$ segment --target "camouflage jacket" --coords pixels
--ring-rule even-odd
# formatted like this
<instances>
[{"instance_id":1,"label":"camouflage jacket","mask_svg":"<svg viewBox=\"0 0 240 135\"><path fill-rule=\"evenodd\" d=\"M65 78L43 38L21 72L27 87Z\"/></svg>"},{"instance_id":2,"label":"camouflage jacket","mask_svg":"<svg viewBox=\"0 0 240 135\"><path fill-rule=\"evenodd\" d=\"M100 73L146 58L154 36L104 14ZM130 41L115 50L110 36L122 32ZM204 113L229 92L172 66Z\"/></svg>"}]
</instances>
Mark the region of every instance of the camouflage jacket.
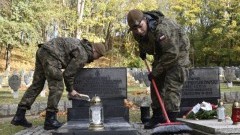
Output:
<instances>
[{"instance_id":1,"label":"camouflage jacket","mask_svg":"<svg viewBox=\"0 0 240 135\"><path fill-rule=\"evenodd\" d=\"M76 73L79 68L83 68L85 64L93 61L93 53L91 44L86 39L82 40L71 38L62 38L58 37L60 38L55 38L41 45L41 47L46 49L49 53L51 55L56 58L59 62L60 64L56 67L60 69L65 69L63 73L63 76L67 91L72 91L73 89L73 85L74 77Z\"/></svg>"},{"instance_id":2,"label":"camouflage jacket","mask_svg":"<svg viewBox=\"0 0 240 135\"><path fill-rule=\"evenodd\" d=\"M145 53L152 55L154 55L154 59L152 72L154 76L158 76L159 75L163 72L176 65L187 67L190 65L189 55L189 51L190 45L189 40L187 36L183 31L180 26L175 21L168 19L163 16L158 16L149 12L150 13L146 12L143 14L146 16L148 23L148 29L147 36L143 37L141 37L137 35L133 35L136 41L138 41L139 45L139 51Z\"/></svg>"}]
</instances>

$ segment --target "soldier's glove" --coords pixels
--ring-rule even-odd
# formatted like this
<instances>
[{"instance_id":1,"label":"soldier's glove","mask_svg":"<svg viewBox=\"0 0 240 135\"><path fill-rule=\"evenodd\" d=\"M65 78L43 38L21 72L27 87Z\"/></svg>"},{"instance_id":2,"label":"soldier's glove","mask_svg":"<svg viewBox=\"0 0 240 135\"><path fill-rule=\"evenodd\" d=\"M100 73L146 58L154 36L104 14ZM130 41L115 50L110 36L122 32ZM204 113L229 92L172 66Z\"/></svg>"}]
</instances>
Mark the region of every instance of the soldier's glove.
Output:
<instances>
[{"instance_id":1,"label":"soldier's glove","mask_svg":"<svg viewBox=\"0 0 240 135\"><path fill-rule=\"evenodd\" d=\"M148 75L148 80L151 81L153 81L151 80L155 78L154 77L151 71Z\"/></svg>"},{"instance_id":2,"label":"soldier's glove","mask_svg":"<svg viewBox=\"0 0 240 135\"><path fill-rule=\"evenodd\" d=\"M140 52L140 58L143 60L147 59L146 58L146 53L142 52Z\"/></svg>"}]
</instances>

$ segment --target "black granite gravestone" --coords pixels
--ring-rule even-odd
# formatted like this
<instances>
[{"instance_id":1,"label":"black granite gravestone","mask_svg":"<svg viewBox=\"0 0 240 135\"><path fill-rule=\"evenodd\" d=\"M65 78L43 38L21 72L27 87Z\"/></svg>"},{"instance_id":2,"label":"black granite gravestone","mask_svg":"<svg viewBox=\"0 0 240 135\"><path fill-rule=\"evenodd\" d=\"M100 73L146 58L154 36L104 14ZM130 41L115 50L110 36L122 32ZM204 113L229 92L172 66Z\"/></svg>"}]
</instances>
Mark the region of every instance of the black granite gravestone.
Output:
<instances>
[{"instance_id":1,"label":"black granite gravestone","mask_svg":"<svg viewBox=\"0 0 240 135\"><path fill-rule=\"evenodd\" d=\"M183 87L181 103L181 115L183 115L187 113L192 107L198 103L202 103L203 101L208 102L213 104L217 104L218 99L220 99L220 87L219 72L219 68L195 68L189 70L189 75L188 79L184 85Z\"/></svg>"},{"instance_id":2,"label":"black granite gravestone","mask_svg":"<svg viewBox=\"0 0 240 135\"><path fill-rule=\"evenodd\" d=\"M84 68L79 71L75 77L74 84L74 89L80 93L89 95L91 98L96 95L100 97L102 101L103 106L104 118L104 126L105 126L104 130L94 131L88 130L89 122L89 107L90 105L88 101L78 100L72 100L72 108L68 108L68 112L67 116L68 122L63 126L53 133L54 135L63 134L69 135L70 134L96 135L136 135L137 133L135 129L131 127L129 123L128 124L129 118L129 109L124 107L124 101L127 97L127 77L126 68Z\"/></svg>"}]
</instances>

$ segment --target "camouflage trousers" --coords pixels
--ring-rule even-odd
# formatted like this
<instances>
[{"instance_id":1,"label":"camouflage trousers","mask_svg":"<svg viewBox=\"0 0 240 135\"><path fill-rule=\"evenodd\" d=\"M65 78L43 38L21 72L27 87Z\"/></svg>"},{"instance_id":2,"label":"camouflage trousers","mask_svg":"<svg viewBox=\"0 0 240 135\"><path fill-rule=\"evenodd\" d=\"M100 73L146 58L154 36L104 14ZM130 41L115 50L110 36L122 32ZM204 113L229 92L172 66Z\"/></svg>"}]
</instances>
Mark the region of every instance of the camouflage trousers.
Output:
<instances>
[{"instance_id":1,"label":"camouflage trousers","mask_svg":"<svg viewBox=\"0 0 240 135\"><path fill-rule=\"evenodd\" d=\"M156 77L155 80L159 93L160 94L162 98L167 112L180 112L180 108L181 98L182 89L183 85L187 78L188 73L188 69L184 67L178 66L174 66L161 74L161 75ZM160 108L160 104L156 95L156 93L152 84L151 85L151 93L152 105L151 105L153 109L157 109Z\"/></svg>"},{"instance_id":2,"label":"camouflage trousers","mask_svg":"<svg viewBox=\"0 0 240 135\"><path fill-rule=\"evenodd\" d=\"M31 85L24 94L18 106L20 108L29 110L37 97L43 89L45 82L45 80L47 80L49 89L49 93L48 98L46 111L57 112L58 110L58 104L61 98L64 88L62 73L60 63L57 59L52 56L46 50L42 48L39 48L36 54L35 70L34 73L33 80Z\"/></svg>"}]
</instances>

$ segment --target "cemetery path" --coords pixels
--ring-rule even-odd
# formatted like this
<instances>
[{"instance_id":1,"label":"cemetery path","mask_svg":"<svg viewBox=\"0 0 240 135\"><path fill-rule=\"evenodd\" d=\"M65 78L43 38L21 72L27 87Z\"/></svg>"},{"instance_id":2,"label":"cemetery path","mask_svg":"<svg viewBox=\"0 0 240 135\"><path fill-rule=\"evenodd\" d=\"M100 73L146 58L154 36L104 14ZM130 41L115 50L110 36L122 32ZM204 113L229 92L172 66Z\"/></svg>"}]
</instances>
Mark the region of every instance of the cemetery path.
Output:
<instances>
[{"instance_id":1,"label":"cemetery path","mask_svg":"<svg viewBox=\"0 0 240 135\"><path fill-rule=\"evenodd\" d=\"M52 130L50 130L48 131L43 129L43 126L33 126L35 127L28 128L17 133L14 135L51 135Z\"/></svg>"}]
</instances>

